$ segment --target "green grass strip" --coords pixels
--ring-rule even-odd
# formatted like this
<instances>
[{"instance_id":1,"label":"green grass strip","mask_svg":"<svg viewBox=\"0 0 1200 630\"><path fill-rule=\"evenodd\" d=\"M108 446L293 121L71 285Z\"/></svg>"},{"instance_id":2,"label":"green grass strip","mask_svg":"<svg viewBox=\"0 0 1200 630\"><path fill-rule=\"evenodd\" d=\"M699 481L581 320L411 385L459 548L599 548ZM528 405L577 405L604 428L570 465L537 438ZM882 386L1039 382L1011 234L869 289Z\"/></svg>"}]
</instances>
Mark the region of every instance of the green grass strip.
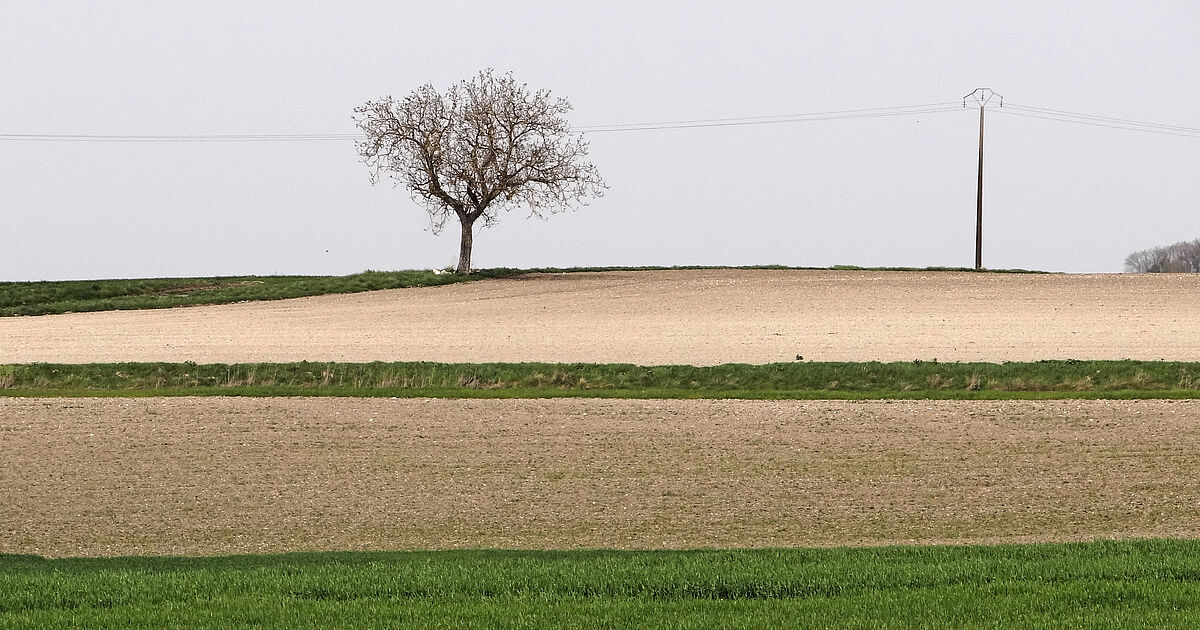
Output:
<instances>
[{"instance_id":1,"label":"green grass strip","mask_svg":"<svg viewBox=\"0 0 1200 630\"><path fill-rule=\"evenodd\" d=\"M327 294L440 285L479 279L501 277L525 273L518 270L485 270L469 275L433 272L428 270L383 272L371 271L345 276L256 276L29 282L0 282L0 316L35 315L116 310L150 309L261 300L273 300Z\"/></svg>"},{"instance_id":2,"label":"green grass strip","mask_svg":"<svg viewBox=\"0 0 1200 630\"><path fill-rule=\"evenodd\" d=\"M1067 628L1200 627L1200 542L1192 540L1143 540L1139 541L994 546L678 551L472 551L302 554L200 558L44 559L26 556L0 556L0 626L28 628L234 628L238 627L447 628L987 628L1010 627Z\"/></svg>"},{"instance_id":3,"label":"green grass strip","mask_svg":"<svg viewBox=\"0 0 1200 630\"><path fill-rule=\"evenodd\" d=\"M761 365L731 364L704 367L680 365L648 366L621 364L493 363L463 364L422 362L197 364L191 363L25 364L0 365L0 396L136 396L203 395L264 396L375 396L472 398L610 397L614 398L903 399L1200 398L1200 363L1153 361L1083 361L1065 360L1020 363L943 363L928 361L881 363L792 362Z\"/></svg>"},{"instance_id":4,"label":"green grass strip","mask_svg":"<svg viewBox=\"0 0 1200 630\"><path fill-rule=\"evenodd\" d=\"M0 316L36 315L115 310L151 309L183 306L284 299L316 295L441 285L473 280L508 277L530 273L550 273L692 269L720 269L725 267L682 266L678 267L594 267L521 269L503 268L476 270L470 274L437 273L431 270L391 271L371 271L345 276L251 276L23 282L0 282ZM973 271L965 268L867 268L835 265L834 270ZM767 265L736 268L741 269L800 269ZM1039 273L1023 270L998 270L997 273Z\"/></svg>"}]
</instances>

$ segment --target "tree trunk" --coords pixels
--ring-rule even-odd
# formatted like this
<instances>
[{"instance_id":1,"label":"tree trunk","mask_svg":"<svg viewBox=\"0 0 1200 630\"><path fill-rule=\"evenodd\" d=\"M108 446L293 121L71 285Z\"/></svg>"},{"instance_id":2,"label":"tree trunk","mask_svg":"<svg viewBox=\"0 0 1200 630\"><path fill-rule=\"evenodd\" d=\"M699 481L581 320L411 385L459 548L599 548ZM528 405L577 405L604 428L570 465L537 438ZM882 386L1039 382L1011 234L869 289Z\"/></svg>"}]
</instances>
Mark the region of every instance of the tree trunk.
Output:
<instances>
[{"instance_id":1,"label":"tree trunk","mask_svg":"<svg viewBox=\"0 0 1200 630\"><path fill-rule=\"evenodd\" d=\"M466 274L470 273L470 269L471 255L473 243L473 227L474 219L469 219L464 217L460 217L461 227L460 254L458 264L455 272L461 274Z\"/></svg>"}]
</instances>

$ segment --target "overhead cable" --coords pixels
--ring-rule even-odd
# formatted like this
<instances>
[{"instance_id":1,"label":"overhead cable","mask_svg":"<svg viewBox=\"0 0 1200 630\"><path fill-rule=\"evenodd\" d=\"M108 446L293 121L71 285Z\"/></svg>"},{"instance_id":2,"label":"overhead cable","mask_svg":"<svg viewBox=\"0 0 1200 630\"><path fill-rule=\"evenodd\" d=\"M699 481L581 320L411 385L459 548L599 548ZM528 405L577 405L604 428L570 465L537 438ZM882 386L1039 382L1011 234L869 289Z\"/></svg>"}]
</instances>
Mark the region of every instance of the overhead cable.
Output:
<instances>
[{"instance_id":1,"label":"overhead cable","mask_svg":"<svg viewBox=\"0 0 1200 630\"><path fill-rule=\"evenodd\" d=\"M1121 130L1194 138L1200 137L1200 128L1196 128L1147 122L1120 118L1017 105L1007 104L1003 108L995 109L994 112L1010 115Z\"/></svg>"},{"instance_id":2,"label":"overhead cable","mask_svg":"<svg viewBox=\"0 0 1200 630\"><path fill-rule=\"evenodd\" d=\"M1044 114L1124 124L1188 132L1200 132L1200 128L1193 128L1174 125L1168 125L1107 116L1089 114L1015 104L1008 104L1008 108Z\"/></svg>"},{"instance_id":3,"label":"overhead cable","mask_svg":"<svg viewBox=\"0 0 1200 630\"><path fill-rule=\"evenodd\" d=\"M899 116L957 110L961 108L957 102L949 102L919 105L792 114L731 118L703 119L585 126L573 127L573 131L595 133L606 132L655 130L772 124L828 120Z\"/></svg>"},{"instance_id":4,"label":"overhead cable","mask_svg":"<svg viewBox=\"0 0 1200 630\"><path fill-rule=\"evenodd\" d=\"M574 132L599 133L744 126L920 115L962 110L959 102L947 102L916 105L758 116L576 126L570 129ZM104 134L27 133L23 134L0 134L0 141L37 142L177 143L238 142L286 142L343 141L359 139L361 134L345 133L224 134ZM1149 122L1009 103L1005 103L1003 107L991 108L996 113L1106 128L1185 137L1200 137L1200 128Z\"/></svg>"},{"instance_id":5,"label":"overhead cable","mask_svg":"<svg viewBox=\"0 0 1200 630\"><path fill-rule=\"evenodd\" d=\"M959 109L957 102L919 105L762 116L657 122L583 126L570 128L575 132L598 133L620 131L634 131L790 123L811 121L898 116L932 113ZM279 142L353 140L362 136L356 134L210 134L179 135L161 134L127 135L115 134L0 134L0 141L63 142Z\"/></svg>"},{"instance_id":6,"label":"overhead cable","mask_svg":"<svg viewBox=\"0 0 1200 630\"><path fill-rule=\"evenodd\" d=\"M0 134L0 140L48 142L286 142L334 140L343 141L359 138L357 134L248 134L174 135L62 134Z\"/></svg>"}]
</instances>

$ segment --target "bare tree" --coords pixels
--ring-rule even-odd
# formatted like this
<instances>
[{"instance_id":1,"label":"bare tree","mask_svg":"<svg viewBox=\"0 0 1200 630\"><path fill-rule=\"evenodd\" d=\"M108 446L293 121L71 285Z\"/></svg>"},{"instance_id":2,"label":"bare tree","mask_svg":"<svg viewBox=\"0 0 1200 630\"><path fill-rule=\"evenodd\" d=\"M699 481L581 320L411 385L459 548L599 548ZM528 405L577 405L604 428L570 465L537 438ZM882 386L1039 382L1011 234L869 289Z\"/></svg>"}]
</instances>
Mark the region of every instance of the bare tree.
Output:
<instances>
[{"instance_id":1,"label":"bare tree","mask_svg":"<svg viewBox=\"0 0 1200 630\"><path fill-rule=\"evenodd\" d=\"M1200 238L1189 242L1182 242L1172 246L1174 259L1178 265L1180 271L1189 272L1200 272Z\"/></svg>"},{"instance_id":2,"label":"bare tree","mask_svg":"<svg viewBox=\"0 0 1200 630\"><path fill-rule=\"evenodd\" d=\"M531 215L540 218L586 204L586 198L601 196L606 188L595 167L585 160L589 148L580 135L572 135L564 116L571 108L569 103L545 90L530 92L525 84L517 84L510 73L498 76L490 68L439 93L430 83L420 87L400 101L388 96L355 108L355 121L366 137L357 143L357 150L371 170L373 184L385 173L410 191L412 198L428 211L433 231L438 234L452 214L461 224L460 254L456 273L469 273L475 223L481 219L484 228L497 222L499 211L527 205Z\"/></svg>"},{"instance_id":3,"label":"bare tree","mask_svg":"<svg viewBox=\"0 0 1200 630\"><path fill-rule=\"evenodd\" d=\"M1139 250L1128 255L1124 262L1126 272L1137 273L1147 273L1151 271L1155 263L1155 253L1151 250Z\"/></svg>"},{"instance_id":4,"label":"bare tree","mask_svg":"<svg viewBox=\"0 0 1200 630\"><path fill-rule=\"evenodd\" d=\"M1125 268L1127 272L1144 273L1175 273L1200 272L1200 238L1192 241L1179 242L1169 246L1151 248L1132 253L1125 259Z\"/></svg>"}]
</instances>

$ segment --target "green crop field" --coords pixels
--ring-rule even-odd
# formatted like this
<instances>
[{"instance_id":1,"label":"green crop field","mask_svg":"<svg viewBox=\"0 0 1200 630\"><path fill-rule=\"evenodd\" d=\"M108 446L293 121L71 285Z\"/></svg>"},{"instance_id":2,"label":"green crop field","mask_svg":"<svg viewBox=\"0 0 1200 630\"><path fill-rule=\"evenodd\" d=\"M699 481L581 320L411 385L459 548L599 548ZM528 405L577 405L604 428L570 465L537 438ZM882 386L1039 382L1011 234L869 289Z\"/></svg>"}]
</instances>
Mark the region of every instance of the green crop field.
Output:
<instances>
[{"instance_id":1,"label":"green crop field","mask_svg":"<svg viewBox=\"0 0 1200 630\"><path fill-rule=\"evenodd\" d=\"M1200 623L1200 542L1156 540L986 547L914 547L656 552L586 551L476 551L301 554L207 558L44 559L25 556L0 556L0 626L28 628L237 628L343 627L350 628L932 628L986 628L1009 627L1070 628L1195 627Z\"/></svg>"}]
</instances>

